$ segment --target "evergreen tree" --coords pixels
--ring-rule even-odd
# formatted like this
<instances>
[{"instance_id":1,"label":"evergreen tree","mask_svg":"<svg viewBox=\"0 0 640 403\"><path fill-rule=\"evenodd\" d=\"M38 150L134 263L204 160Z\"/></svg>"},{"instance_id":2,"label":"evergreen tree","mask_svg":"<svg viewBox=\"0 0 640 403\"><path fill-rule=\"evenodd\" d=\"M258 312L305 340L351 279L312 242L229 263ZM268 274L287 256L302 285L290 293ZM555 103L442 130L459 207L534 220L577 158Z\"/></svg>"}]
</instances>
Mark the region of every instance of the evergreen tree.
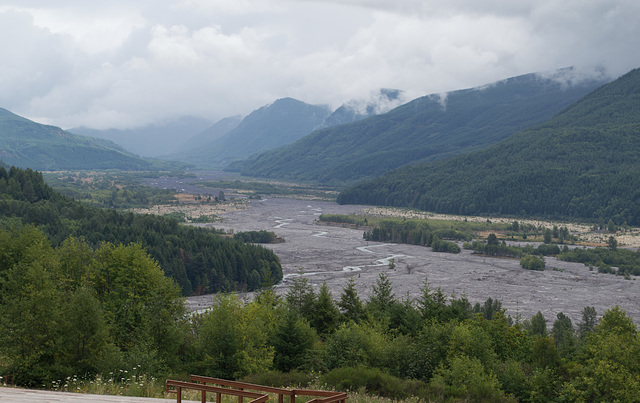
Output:
<instances>
[{"instance_id":1,"label":"evergreen tree","mask_svg":"<svg viewBox=\"0 0 640 403\"><path fill-rule=\"evenodd\" d=\"M425 277L421 289L421 294L417 301L418 305L418 309L421 314L423 319L426 320L434 319L438 321L444 320L446 308L447 298L441 288L438 288L434 290L430 287L427 277Z\"/></svg>"},{"instance_id":2,"label":"evergreen tree","mask_svg":"<svg viewBox=\"0 0 640 403\"><path fill-rule=\"evenodd\" d=\"M342 312L343 317L345 321L351 321L358 322L364 317L364 306L357 293L355 286L355 281L353 276L348 278L346 286L343 287L343 289L338 306Z\"/></svg>"},{"instance_id":3,"label":"evergreen tree","mask_svg":"<svg viewBox=\"0 0 640 403\"><path fill-rule=\"evenodd\" d=\"M305 362L306 355L312 347L317 336L314 331L304 319L294 310L288 309L278 321L271 342L275 349L274 362L274 368L280 371L288 372L294 369L300 368Z\"/></svg>"},{"instance_id":4,"label":"evergreen tree","mask_svg":"<svg viewBox=\"0 0 640 403\"><path fill-rule=\"evenodd\" d=\"M547 331L546 320L540 311L531 318L529 328L530 334L534 336L547 337Z\"/></svg>"},{"instance_id":5,"label":"evergreen tree","mask_svg":"<svg viewBox=\"0 0 640 403\"><path fill-rule=\"evenodd\" d=\"M328 287L324 282L320 289L311 317L311 324L321 336L325 336L333 332L337 327L340 317L340 313L335 303Z\"/></svg>"},{"instance_id":6,"label":"evergreen tree","mask_svg":"<svg viewBox=\"0 0 640 403\"><path fill-rule=\"evenodd\" d=\"M572 355L576 346L576 342L575 331L572 324L571 319L561 312L557 314L557 318L552 327L551 335L552 335L558 350L563 357L568 357Z\"/></svg>"},{"instance_id":7,"label":"evergreen tree","mask_svg":"<svg viewBox=\"0 0 640 403\"><path fill-rule=\"evenodd\" d=\"M366 305L366 310L370 312L375 316L379 317L384 316L388 316L390 312L391 306L395 301L395 296L391 282L388 276L384 273L380 273L375 285L372 288L372 293Z\"/></svg>"},{"instance_id":8,"label":"evergreen tree","mask_svg":"<svg viewBox=\"0 0 640 403\"><path fill-rule=\"evenodd\" d=\"M594 307L586 306L582 312L582 319L578 326L578 333L580 338L583 339L587 336L587 334L594 330L597 323L597 313Z\"/></svg>"},{"instance_id":9,"label":"evergreen tree","mask_svg":"<svg viewBox=\"0 0 640 403\"><path fill-rule=\"evenodd\" d=\"M292 277L292 284L286 294L285 300L288 306L308 321L311 322L316 302L316 296L308 279L300 274L301 275Z\"/></svg>"}]
</instances>

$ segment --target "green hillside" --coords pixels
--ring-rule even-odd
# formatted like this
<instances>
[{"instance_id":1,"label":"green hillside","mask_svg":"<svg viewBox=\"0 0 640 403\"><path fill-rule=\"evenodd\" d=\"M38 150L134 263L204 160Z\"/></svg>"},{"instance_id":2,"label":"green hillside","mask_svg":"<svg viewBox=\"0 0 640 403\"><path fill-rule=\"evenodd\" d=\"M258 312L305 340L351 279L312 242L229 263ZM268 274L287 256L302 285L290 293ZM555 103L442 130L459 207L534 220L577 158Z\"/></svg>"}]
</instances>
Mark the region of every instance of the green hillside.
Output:
<instances>
[{"instance_id":1,"label":"green hillside","mask_svg":"<svg viewBox=\"0 0 640 403\"><path fill-rule=\"evenodd\" d=\"M40 124L14 114L0 107L0 156L6 163L14 166L39 170L94 169L146 170L153 169L160 163L148 161L129 153L111 141L78 135L67 132L58 127Z\"/></svg>"},{"instance_id":2,"label":"green hillside","mask_svg":"<svg viewBox=\"0 0 640 403\"><path fill-rule=\"evenodd\" d=\"M594 81L571 83L572 68L557 71L553 77L545 78L536 73L512 78L482 87L422 97L401 106L385 114L379 115L357 122L317 131L286 147L264 153L233 165L232 169L244 175L331 183L352 182L362 179L376 177L388 171L409 163L435 160L480 149L503 139L521 130L543 122L573 102L604 83L604 81Z\"/></svg>"},{"instance_id":3,"label":"green hillside","mask_svg":"<svg viewBox=\"0 0 640 403\"><path fill-rule=\"evenodd\" d=\"M526 215L556 218L611 219L618 224L640 225L640 219L640 122L640 69L635 69L611 83L601 87L583 98L546 123L519 133L485 150L432 163L402 168L377 179L361 183L343 191L338 198L339 203L358 203L409 207L445 213Z\"/></svg>"},{"instance_id":4,"label":"green hillside","mask_svg":"<svg viewBox=\"0 0 640 403\"><path fill-rule=\"evenodd\" d=\"M192 149L164 157L165 159L181 161L209 169L223 167L234 161L247 158L253 154L292 143L311 132L322 124L331 111L325 106L312 105L290 98L284 98L256 110L242 120L239 125L223 136L203 144L199 144Z\"/></svg>"}]
</instances>

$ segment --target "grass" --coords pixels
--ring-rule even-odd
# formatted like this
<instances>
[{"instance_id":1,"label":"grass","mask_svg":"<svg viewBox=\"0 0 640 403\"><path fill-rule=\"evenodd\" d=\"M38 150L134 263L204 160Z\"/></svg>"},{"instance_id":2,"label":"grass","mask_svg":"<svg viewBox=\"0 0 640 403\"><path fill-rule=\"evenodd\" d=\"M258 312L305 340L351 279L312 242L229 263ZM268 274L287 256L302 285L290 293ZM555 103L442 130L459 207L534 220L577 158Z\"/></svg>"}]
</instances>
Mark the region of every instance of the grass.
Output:
<instances>
[{"instance_id":1,"label":"grass","mask_svg":"<svg viewBox=\"0 0 640 403\"><path fill-rule=\"evenodd\" d=\"M70 376L66 378L54 381L49 385L43 385L46 389L87 394L108 395L119 395L137 397L166 397L164 390L164 380L137 373L137 367L134 367L131 371L123 370L112 372L107 376L98 375L93 378L88 377Z\"/></svg>"},{"instance_id":2,"label":"grass","mask_svg":"<svg viewBox=\"0 0 640 403\"><path fill-rule=\"evenodd\" d=\"M227 181L195 181L191 183L207 188L216 188L231 189L242 192L251 198L260 198L263 196L279 196L309 198L319 200L329 200L334 201L338 191L332 187L279 182L273 181L229 180Z\"/></svg>"},{"instance_id":3,"label":"grass","mask_svg":"<svg viewBox=\"0 0 640 403\"><path fill-rule=\"evenodd\" d=\"M139 373L135 367L130 370L121 370L110 373L106 376L99 375L95 377L72 376L54 381L47 385L43 385L44 389L83 394L110 395L137 397L162 398L174 399L176 395L172 393L165 393L165 385L164 378L160 379ZM359 390L348 392L348 403L363 403L368 402L391 403L397 402L408 403L416 403L424 400L414 397L401 400L391 399L368 394L364 388ZM183 390L182 397L184 401L200 401L200 392L193 390ZM328 390L327 386L319 383L317 379L311 384L303 386L299 385L294 387L315 390ZM229 395L222 395L222 403L236 403L239 398ZM296 398L296 402L301 403L309 401L313 397L301 396ZM215 401L216 397L215 393L210 393L206 396L208 401ZM277 401L279 396L271 394L268 401ZM0 379L0 385L7 386L4 379Z\"/></svg>"}]
</instances>

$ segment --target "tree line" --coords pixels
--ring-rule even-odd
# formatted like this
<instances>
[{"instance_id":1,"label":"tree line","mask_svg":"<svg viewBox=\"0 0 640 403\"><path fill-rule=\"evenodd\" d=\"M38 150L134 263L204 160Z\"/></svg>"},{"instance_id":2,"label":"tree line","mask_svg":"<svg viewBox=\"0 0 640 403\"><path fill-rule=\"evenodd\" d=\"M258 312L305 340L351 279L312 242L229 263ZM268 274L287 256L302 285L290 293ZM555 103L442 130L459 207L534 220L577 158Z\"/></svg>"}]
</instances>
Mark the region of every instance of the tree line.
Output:
<instances>
[{"instance_id":1,"label":"tree line","mask_svg":"<svg viewBox=\"0 0 640 403\"><path fill-rule=\"evenodd\" d=\"M367 300L358 295L356 277L349 278L335 300L325 283L316 289L304 276L293 277L286 295L277 296L273 287L264 287L251 302L230 294L217 294L210 310L193 315L187 315L177 286L139 244L119 245L104 243L95 248L80 239L68 238L59 246L52 246L45 233L30 224L0 230L0 374L13 373L17 385L48 387L58 380L75 375L90 377L134 367L151 376L190 373L233 379L261 376L262 382L285 374L308 379L319 374L322 382L333 388L357 390L362 388L394 399L414 395L426 400L515 401L632 401L640 395L640 338L635 324L619 307L612 307L598 321L595 309L586 306L577 325L561 312L550 322L540 313L524 320L509 317L497 299L472 304L465 296L449 296L424 279L419 297L396 296L390 278L381 272Z\"/></svg>"},{"instance_id":2,"label":"tree line","mask_svg":"<svg viewBox=\"0 0 640 403\"><path fill-rule=\"evenodd\" d=\"M6 169L0 166L0 220L10 223L14 222L36 225L46 233L54 246L59 246L69 237L85 240L91 247L97 247L103 242L109 242L115 245L139 242L144 248L160 265L166 274L177 282L184 295L239 290L256 290L265 283L281 281L282 270L278 257L271 251L263 247L224 237L214 230L179 225L176 220L152 215L139 215L131 213L121 213L111 209L103 209L87 206L56 192L47 185L39 172L28 169L24 170L13 167Z\"/></svg>"}]
</instances>

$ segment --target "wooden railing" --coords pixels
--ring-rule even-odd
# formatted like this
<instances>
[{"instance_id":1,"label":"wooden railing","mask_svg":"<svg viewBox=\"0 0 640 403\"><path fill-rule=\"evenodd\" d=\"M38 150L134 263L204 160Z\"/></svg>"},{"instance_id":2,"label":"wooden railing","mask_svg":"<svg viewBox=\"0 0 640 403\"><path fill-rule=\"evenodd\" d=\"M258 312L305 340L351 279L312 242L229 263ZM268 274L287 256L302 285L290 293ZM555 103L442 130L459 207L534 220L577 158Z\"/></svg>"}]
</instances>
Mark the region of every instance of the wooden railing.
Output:
<instances>
[{"instance_id":1,"label":"wooden railing","mask_svg":"<svg viewBox=\"0 0 640 403\"><path fill-rule=\"evenodd\" d=\"M228 380L195 375L190 375L190 382L166 380L166 392L177 394L177 402L181 403L182 395L182 389L186 389L197 390L201 392L201 402L205 403L207 392L216 393L216 402L221 403L222 395L238 396L238 403L243 403L243 397L254 399L248 403L259 403L266 402L269 397L267 394L278 394L278 403L283 403L285 395L290 397L290 403L295 403L296 396L309 396L317 398L308 401L307 403L330 403L339 402L344 403L348 397L346 393L338 392L300 389L289 389L272 387Z\"/></svg>"}]
</instances>

